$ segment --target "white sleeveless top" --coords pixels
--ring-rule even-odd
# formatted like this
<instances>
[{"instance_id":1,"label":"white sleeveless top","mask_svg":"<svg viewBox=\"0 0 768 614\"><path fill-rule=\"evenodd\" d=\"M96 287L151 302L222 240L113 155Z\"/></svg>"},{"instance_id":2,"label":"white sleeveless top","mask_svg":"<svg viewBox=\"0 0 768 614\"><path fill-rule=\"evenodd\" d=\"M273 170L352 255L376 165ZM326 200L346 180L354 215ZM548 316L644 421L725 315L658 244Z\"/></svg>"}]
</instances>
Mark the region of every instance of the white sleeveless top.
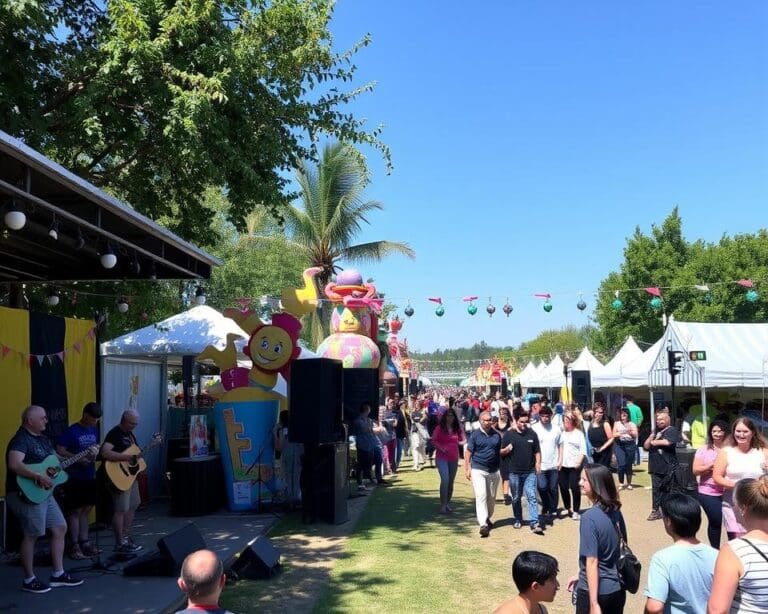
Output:
<instances>
[{"instance_id":1,"label":"white sleeveless top","mask_svg":"<svg viewBox=\"0 0 768 614\"><path fill-rule=\"evenodd\" d=\"M739 558L744 568L744 574L740 579L730 610L731 614L762 613L768 612L768 560L763 557L768 557L768 543L754 538L746 538L760 551L762 555L751 545L739 537L728 542L735 555Z\"/></svg>"},{"instance_id":2,"label":"white sleeveless top","mask_svg":"<svg viewBox=\"0 0 768 614\"><path fill-rule=\"evenodd\" d=\"M753 448L746 454L733 447L728 447L726 450L727 464L725 474L726 478L735 482L739 481L746 478L757 478L763 476L763 465L765 461L765 457L762 449Z\"/></svg>"}]
</instances>

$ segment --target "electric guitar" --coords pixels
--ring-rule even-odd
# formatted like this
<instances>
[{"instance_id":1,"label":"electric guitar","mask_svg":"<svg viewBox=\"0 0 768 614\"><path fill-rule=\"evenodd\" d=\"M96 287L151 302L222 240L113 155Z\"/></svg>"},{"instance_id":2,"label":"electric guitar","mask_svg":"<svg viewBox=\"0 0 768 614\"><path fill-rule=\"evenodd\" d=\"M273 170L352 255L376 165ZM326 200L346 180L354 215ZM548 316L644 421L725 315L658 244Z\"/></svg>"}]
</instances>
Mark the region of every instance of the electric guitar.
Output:
<instances>
[{"instance_id":1,"label":"electric guitar","mask_svg":"<svg viewBox=\"0 0 768 614\"><path fill-rule=\"evenodd\" d=\"M142 456L145 453L156 446L161 444L163 436L161 433L155 433L150 441L143 449L134 444L122 452L130 454L134 457L129 461L104 461L103 464L107 475L114 486L121 491L126 491L130 489L139 473L143 472L147 467L146 462Z\"/></svg>"},{"instance_id":2,"label":"electric guitar","mask_svg":"<svg viewBox=\"0 0 768 614\"><path fill-rule=\"evenodd\" d=\"M41 463L24 465L39 474L44 474L54 483L49 489L38 484L36 480L26 477L16 476L18 486L26 498L33 504L38 504L48 499L55 487L64 483L69 479L65 469L90 454L95 458L99 450L98 446L94 445L79 453L62 461L54 454L49 455Z\"/></svg>"}]
</instances>

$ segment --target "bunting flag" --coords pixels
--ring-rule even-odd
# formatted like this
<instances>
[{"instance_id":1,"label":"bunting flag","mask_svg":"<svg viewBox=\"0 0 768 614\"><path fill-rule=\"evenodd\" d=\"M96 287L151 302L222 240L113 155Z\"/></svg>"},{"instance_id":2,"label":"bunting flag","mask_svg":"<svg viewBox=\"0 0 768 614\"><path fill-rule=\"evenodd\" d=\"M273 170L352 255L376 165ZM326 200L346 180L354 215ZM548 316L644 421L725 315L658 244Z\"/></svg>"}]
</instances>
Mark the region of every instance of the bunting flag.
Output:
<instances>
[{"instance_id":1,"label":"bunting flag","mask_svg":"<svg viewBox=\"0 0 768 614\"><path fill-rule=\"evenodd\" d=\"M748 279L741 279L736 282L736 283L741 286L747 288L753 288L754 286L754 282Z\"/></svg>"},{"instance_id":2,"label":"bunting flag","mask_svg":"<svg viewBox=\"0 0 768 614\"><path fill-rule=\"evenodd\" d=\"M661 297L661 292L659 288L657 287L646 287L645 290L648 294L657 297Z\"/></svg>"},{"instance_id":3,"label":"bunting flag","mask_svg":"<svg viewBox=\"0 0 768 614\"><path fill-rule=\"evenodd\" d=\"M49 420L46 434L54 441L68 427L70 416L79 416L84 404L96 400L96 334L94 321L73 319L15 309L0 307L0 380L3 384L3 410L0 414L0 440L7 443L19 427L21 413L29 405L39 405L46 409ZM0 457L0 471L5 473L5 456ZM76 343L80 345L80 352L69 351ZM5 494L5 483L0 486L0 496Z\"/></svg>"},{"instance_id":4,"label":"bunting flag","mask_svg":"<svg viewBox=\"0 0 768 614\"><path fill-rule=\"evenodd\" d=\"M699 290L703 292L708 292L710 291L710 287L708 285L704 284L702 285L695 285L694 287Z\"/></svg>"}]
</instances>

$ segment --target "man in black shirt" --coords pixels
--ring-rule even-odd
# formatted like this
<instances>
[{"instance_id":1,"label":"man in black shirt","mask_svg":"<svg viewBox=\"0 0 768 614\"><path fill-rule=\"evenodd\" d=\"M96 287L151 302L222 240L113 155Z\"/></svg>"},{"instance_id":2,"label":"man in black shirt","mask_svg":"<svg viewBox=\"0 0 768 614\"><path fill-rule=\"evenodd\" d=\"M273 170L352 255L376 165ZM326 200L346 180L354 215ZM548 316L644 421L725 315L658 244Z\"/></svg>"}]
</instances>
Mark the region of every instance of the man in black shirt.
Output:
<instances>
[{"instance_id":1,"label":"man in black shirt","mask_svg":"<svg viewBox=\"0 0 768 614\"><path fill-rule=\"evenodd\" d=\"M51 443L43 434L48 421L45 409L34 405L26 408L21 416L22 424L8 445L6 453L6 490L8 507L18 518L23 534L20 551L25 578L21 590L34 593L44 593L50 591L51 587L76 586L82 584L82 580L71 576L63 570L63 552L67 525L60 508L52 495L40 503L30 503L22 493L17 481L17 476L31 479L42 488L51 489L54 483L46 473L36 471L29 466L40 463L55 453ZM47 585L36 578L33 568L35 543L38 537L44 536L47 528L51 531L51 549L53 572Z\"/></svg>"},{"instance_id":2,"label":"man in black shirt","mask_svg":"<svg viewBox=\"0 0 768 614\"><path fill-rule=\"evenodd\" d=\"M131 554L141 550L142 546L134 543L129 535L135 513L140 503L138 483L134 480L130 488L124 491L119 490L110 484L109 486L114 505L113 526L115 537L115 550L121 554ZM137 412L132 410L125 410L122 415L120 423L109 431L104 440L101 450L101 456L104 461L131 462L135 456L124 451L137 443L133 432L139 423L139 416Z\"/></svg>"},{"instance_id":3,"label":"man in black shirt","mask_svg":"<svg viewBox=\"0 0 768 614\"><path fill-rule=\"evenodd\" d=\"M501 454L505 461L505 467L508 471L509 481L509 489L512 501L514 520L514 529L522 528L522 509L521 496L525 495L528 506L528 519L531 531L539 535L543 534L543 529L539 523L537 493L537 476L540 472L541 456L539 440L535 431L529 427L530 415L519 407L512 411L516 426L505 432L501 442Z\"/></svg>"},{"instance_id":4,"label":"man in black shirt","mask_svg":"<svg viewBox=\"0 0 768 614\"><path fill-rule=\"evenodd\" d=\"M681 438L679 430L675 427L670 425L670 416L668 408L664 408L655 414L656 428L645 441L644 447L649 453L648 470L651 475L652 483L652 511L647 520L651 521L661 519L660 505L664 496L670 493L674 482L674 472L678 465L676 454L676 447Z\"/></svg>"}]
</instances>

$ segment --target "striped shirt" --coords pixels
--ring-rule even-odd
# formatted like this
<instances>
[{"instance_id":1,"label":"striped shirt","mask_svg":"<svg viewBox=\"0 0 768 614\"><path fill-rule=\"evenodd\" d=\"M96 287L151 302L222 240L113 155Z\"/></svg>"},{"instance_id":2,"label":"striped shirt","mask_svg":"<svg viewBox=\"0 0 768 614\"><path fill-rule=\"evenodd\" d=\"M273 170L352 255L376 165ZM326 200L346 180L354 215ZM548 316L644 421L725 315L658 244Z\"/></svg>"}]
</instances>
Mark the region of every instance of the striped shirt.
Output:
<instances>
[{"instance_id":1,"label":"striped shirt","mask_svg":"<svg viewBox=\"0 0 768 614\"><path fill-rule=\"evenodd\" d=\"M754 547L741 538L737 538L728 542L732 550L740 560L744 569L744 573L739 582L730 610L731 614L740 613L763 613L768 612L768 557L768 543L752 538L748 539Z\"/></svg>"}]
</instances>

